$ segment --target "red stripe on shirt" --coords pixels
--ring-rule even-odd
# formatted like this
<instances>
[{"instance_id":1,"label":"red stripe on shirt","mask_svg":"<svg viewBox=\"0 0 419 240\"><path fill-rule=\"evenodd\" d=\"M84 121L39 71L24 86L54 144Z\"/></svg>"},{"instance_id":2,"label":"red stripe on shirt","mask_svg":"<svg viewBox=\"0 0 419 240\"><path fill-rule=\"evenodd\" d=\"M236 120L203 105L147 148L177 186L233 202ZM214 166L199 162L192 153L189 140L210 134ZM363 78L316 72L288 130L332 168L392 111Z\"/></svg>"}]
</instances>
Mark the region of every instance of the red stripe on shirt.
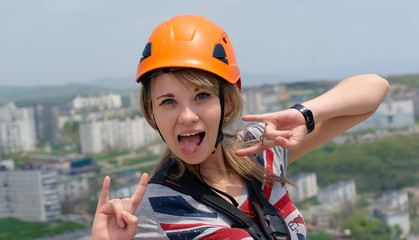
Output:
<instances>
[{"instance_id":1,"label":"red stripe on shirt","mask_svg":"<svg viewBox=\"0 0 419 240\"><path fill-rule=\"evenodd\" d=\"M184 187L171 181L166 179L165 181L172 184L182 188L184 188Z\"/></svg>"},{"instance_id":2,"label":"red stripe on shirt","mask_svg":"<svg viewBox=\"0 0 419 240\"><path fill-rule=\"evenodd\" d=\"M203 226L214 227L224 227L226 226L217 225L213 225L201 223L191 224L168 224L160 223L160 225L164 231L175 230L185 229L197 227Z\"/></svg>"},{"instance_id":3,"label":"red stripe on shirt","mask_svg":"<svg viewBox=\"0 0 419 240\"><path fill-rule=\"evenodd\" d=\"M279 212L284 219L294 211L297 209L289 197L288 191L278 202L274 204L274 206Z\"/></svg>"},{"instance_id":4,"label":"red stripe on shirt","mask_svg":"<svg viewBox=\"0 0 419 240\"><path fill-rule=\"evenodd\" d=\"M246 198L246 199L239 207L242 211L249 212L253 210L253 208L251 206L248 198Z\"/></svg>"},{"instance_id":5,"label":"red stripe on shirt","mask_svg":"<svg viewBox=\"0 0 419 240\"><path fill-rule=\"evenodd\" d=\"M239 209L243 210L241 211L243 212L248 216L254 221L256 221L255 217L253 213L253 209L254 210L249 201L249 198L246 198L245 202L239 206Z\"/></svg>"},{"instance_id":6,"label":"red stripe on shirt","mask_svg":"<svg viewBox=\"0 0 419 240\"><path fill-rule=\"evenodd\" d=\"M267 171L273 173L273 159L274 155L272 151L268 149L265 151L265 155L266 167ZM270 199L270 196L272 191L272 187L265 184L263 191L265 195L268 200Z\"/></svg>"},{"instance_id":7,"label":"red stripe on shirt","mask_svg":"<svg viewBox=\"0 0 419 240\"><path fill-rule=\"evenodd\" d=\"M224 227L224 228L219 229L212 233L208 235L201 238L199 238L204 240L215 239L231 239L231 240L235 239L237 240L250 237L250 234L245 231L245 230L237 228L228 228Z\"/></svg>"}]
</instances>

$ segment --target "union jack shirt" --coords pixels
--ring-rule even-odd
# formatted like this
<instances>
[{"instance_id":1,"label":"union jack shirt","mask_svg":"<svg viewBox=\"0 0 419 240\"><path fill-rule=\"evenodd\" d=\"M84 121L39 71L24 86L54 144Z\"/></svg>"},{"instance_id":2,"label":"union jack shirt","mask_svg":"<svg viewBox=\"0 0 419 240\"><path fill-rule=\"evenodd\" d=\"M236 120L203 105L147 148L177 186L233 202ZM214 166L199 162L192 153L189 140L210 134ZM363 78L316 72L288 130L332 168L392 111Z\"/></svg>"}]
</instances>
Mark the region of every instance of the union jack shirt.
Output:
<instances>
[{"instance_id":1,"label":"union jack shirt","mask_svg":"<svg viewBox=\"0 0 419 240\"><path fill-rule=\"evenodd\" d=\"M172 240L189 239L216 239L247 240L253 239L245 230L231 227L232 221L228 216L216 210L197 201L190 196L176 191L168 187L158 184L149 184L142 200L135 213L139 220L137 233L134 239L168 239ZM306 229L304 219L289 197L285 184L276 181L271 187L267 186L262 186L264 194L268 200L279 212L284 219L291 235L291 239L302 240L306 239ZM264 152L258 154L256 160L268 170L284 178L290 151L279 147L264 150ZM244 191L237 201L241 210L253 218L252 214L253 210L248 199L248 190L245 183ZM256 139L264 133L264 127L261 123L247 127L247 136L251 139Z\"/></svg>"}]
</instances>

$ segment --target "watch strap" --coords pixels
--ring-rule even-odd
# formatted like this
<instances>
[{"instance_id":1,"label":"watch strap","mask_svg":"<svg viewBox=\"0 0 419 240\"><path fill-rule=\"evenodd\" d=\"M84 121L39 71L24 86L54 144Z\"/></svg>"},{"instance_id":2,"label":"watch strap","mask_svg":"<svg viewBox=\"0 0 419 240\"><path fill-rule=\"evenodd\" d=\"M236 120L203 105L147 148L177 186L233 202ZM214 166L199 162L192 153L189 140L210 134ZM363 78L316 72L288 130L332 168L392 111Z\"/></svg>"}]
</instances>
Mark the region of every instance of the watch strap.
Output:
<instances>
[{"instance_id":1,"label":"watch strap","mask_svg":"<svg viewBox=\"0 0 419 240\"><path fill-rule=\"evenodd\" d=\"M312 112L304 106L300 104L297 103L290 108L295 109L301 112L304 117L306 121L307 131L308 134L312 132L314 130L315 124L314 118Z\"/></svg>"}]
</instances>

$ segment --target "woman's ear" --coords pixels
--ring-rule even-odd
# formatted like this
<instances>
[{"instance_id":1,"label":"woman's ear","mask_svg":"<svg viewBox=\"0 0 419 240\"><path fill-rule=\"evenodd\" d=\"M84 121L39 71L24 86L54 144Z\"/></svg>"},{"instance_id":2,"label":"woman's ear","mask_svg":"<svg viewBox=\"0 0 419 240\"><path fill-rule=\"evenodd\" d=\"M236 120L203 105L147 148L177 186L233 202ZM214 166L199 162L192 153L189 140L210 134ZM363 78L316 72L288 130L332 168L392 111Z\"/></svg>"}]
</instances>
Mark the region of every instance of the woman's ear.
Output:
<instances>
[{"instance_id":1,"label":"woman's ear","mask_svg":"<svg viewBox=\"0 0 419 240\"><path fill-rule=\"evenodd\" d=\"M226 103L225 105L224 116L224 121L228 121L230 118L230 114L232 109L230 104Z\"/></svg>"},{"instance_id":2,"label":"woman's ear","mask_svg":"<svg viewBox=\"0 0 419 240\"><path fill-rule=\"evenodd\" d=\"M152 111L151 105L148 105L146 109L146 113L148 118L153 122L155 122L154 115Z\"/></svg>"}]
</instances>

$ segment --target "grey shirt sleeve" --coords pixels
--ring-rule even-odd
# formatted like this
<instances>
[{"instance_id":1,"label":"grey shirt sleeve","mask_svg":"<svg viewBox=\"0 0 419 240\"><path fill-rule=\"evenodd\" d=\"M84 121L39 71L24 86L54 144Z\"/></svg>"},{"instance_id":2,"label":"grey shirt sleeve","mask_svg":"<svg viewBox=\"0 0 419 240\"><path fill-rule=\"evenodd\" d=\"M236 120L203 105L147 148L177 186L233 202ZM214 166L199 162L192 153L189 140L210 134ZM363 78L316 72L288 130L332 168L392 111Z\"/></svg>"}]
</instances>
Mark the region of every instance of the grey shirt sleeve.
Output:
<instances>
[{"instance_id":1,"label":"grey shirt sleeve","mask_svg":"<svg viewBox=\"0 0 419 240\"><path fill-rule=\"evenodd\" d=\"M159 195L162 191L159 185L153 184L148 184L146 191L140 204L135 212L135 216L138 218L137 233L133 239L139 240L168 239L165 233L160 226L158 222L152 207L149 200L151 196ZM163 194L167 195L167 189Z\"/></svg>"}]
</instances>

